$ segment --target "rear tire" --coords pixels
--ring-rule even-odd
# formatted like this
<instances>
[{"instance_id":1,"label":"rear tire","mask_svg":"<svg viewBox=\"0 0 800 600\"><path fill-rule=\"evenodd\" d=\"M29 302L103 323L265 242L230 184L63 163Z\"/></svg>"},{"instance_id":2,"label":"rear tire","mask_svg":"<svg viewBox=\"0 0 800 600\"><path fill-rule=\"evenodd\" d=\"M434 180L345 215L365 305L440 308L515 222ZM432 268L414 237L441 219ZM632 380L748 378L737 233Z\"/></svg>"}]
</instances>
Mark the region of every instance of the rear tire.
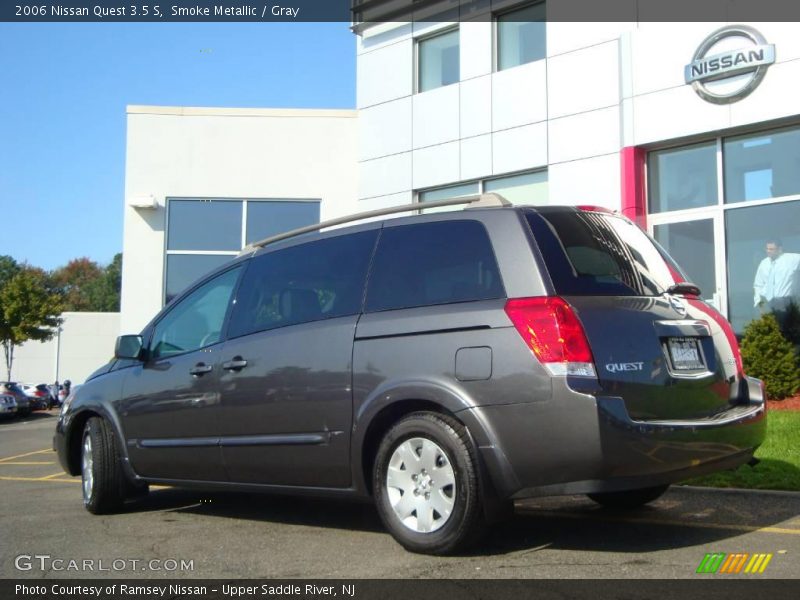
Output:
<instances>
[{"instance_id":1,"label":"rear tire","mask_svg":"<svg viewBox=\"0 0 800 600\"><path fill-rule=\"evenodd\" d=\"M120 509L124 501L125 479L117 446L116 435L108 422L99 417L92 417L86 423L83 434L81 448L81 463L83 500L85 508L93 514L105 514L115 512Z\"/></svg>"},{"instance_id":2,"label":"rear tire","mask_svg":"<svg viewBox=\"0 0 800 600\"><path fill-rule=\"evenodd\" d=\"M655 500L664 494L670 486L664 485L625 491L587 494L590 499L608 508L623 509L630 509L639 507Z\"/></svg>"},{"instance_id":3,"label":"rear tire","mask_svg":"<svg viewBox=\"0 0 800 600\"><path fill-rule=\"evenodd\" d=\"M485 527L478 470L477 456L465 427L452 417L430 412L420 412L409 415L394 425L381 442L377 455L373 475L373 489L376 506L383 523L395 539L407 550L427 554L447 554L463 550L477 541Z\"/></svg>"}]
</instances>

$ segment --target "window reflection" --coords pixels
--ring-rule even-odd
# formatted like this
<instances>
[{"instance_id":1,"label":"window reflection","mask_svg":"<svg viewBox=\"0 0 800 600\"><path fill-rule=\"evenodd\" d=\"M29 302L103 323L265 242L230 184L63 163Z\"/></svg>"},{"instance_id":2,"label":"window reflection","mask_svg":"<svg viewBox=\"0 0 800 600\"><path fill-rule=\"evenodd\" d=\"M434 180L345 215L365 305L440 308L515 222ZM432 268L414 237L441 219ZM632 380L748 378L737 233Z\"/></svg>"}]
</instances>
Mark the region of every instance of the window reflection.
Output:
<instances>
[{"instance_id":1,"label":"window reflection","mask_svg":"<svg viewBox=\"0 0 800 600\"><path fill-rule=\"evenodd\" d=\"M196 200L170 199L169 204L168 250L204 251L208 250L225 251L241 250L242 201L225 200Z\"/></svg>"},{"instance_id":2,"label":"window reflection","mask_svg":"<svg viewBox=\"0 0 800 600\"><path fill-rule=\"evenodd\" d=\"M545 58L546 54L546 16L545 3L540 3L498 16L497 21L497 33L498 71Z\"/></svg>"},{"instance_id":3,"label":"window reflection","mask_svg":"<svg viewBox=\"0 0 800 600\"><path fill-rule=\"evenodd\" d=\"M709 219L676 223L654 226L654 237L687 274L691 282L701 288L703 298L712 299L716 289L714 235L713 220Z\"/></svg>"},{"instance_id":4,"label":"window reflection","mask_svg":"<svg viewBox=\"0 0 800 600\"><path fill-rule=\"evenodd\" d=\"M731 210L726 212L729 301L729 318L737 333L741 333L748 322L766 312L774 312L780 323L790 301L800 304L800 229L797 225L800 221L800 201Z\"/></svg>"},{"instance_id":5,"label":"window reflection","mask_svg":"<svg viewBox=\"0 0 800 600\"><path fill-rule=\"evenodd\" d=\"M792 195L800 193L800 128L776 132L772 132L768 135L760 134L729 138L724 141L723 146L725 185L725 202L728 203Z\"/></svg>"},{"instance_id":6,"label":"window reflection","mask_svg":"<svg viewBox=\"0 0 800 600\"><path fill-rule=\"evenodd\" d=\"M267 202L248 202L247 209L247 223L246 240L247 244L281 233L320 222L320 205L318 201L310 202L284 201L269 201Z\"/></svg>"},{"instance_id":7,"label":"window reflection","mask_svg":"<svg viewBox=\"0 0 800 600\"><path fill-rule=\"evenodd\" d=\"M649 182L649 212L654 213L695 208L714 205L718 203L716 155L716 144L712 142L693 146L650 153L648 160Z\"/></svg>"},{"instance_id":8,"label":"window reflection","mask_svg":"<svg viewBox=\"0 0 800 600\"><path fill-rule=\"evenodd\" d=\"M419 93L458 82L460 77L459 58L459 30L454 30L420 41L418 46L419 58L419 78L418 87Z\"/></svg>"},{"instance_id":9,"label":"window reflection","mask_svg":"<svg viewBox=\"0 0 800 600\"><path fill-rule=\"evenodd\" d=\"M518 175L487 180L484 185L484 192L495 192L500 194L515 205L546 205L548 201L548 172L543 170L538 172L528 173Z\"/></svg>"}]
</instances>

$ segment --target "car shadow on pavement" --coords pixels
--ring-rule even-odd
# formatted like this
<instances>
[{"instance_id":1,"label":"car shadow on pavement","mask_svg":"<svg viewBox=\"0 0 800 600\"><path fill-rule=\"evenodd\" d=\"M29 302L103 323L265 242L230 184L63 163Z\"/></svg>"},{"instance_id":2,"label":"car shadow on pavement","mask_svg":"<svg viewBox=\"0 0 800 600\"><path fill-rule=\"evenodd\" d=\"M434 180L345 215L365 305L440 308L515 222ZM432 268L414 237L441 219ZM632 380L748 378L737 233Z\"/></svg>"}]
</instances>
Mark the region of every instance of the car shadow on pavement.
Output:
<instances>
[{"instance_id":1,"label":"car shadow on pavement","mask_svg":"<svg viewBox=\"0 0 800 600\"><path fill-rule=\"evenodd\" d=\"M0 430L4 427L29 423L36 423L51 419L58 418L60 408L54 408L48 411L46 410L40 410L34 411L24 417L16 415L12 416L4 415L0 417ZM53 425L55 428L55 421L53 421Z\"/></svg>"},{"instance_id":2,"label":"car shadow on pavement","mask_svg":"<svg viewBox=\"0 0 800 600\"><path fill-rule=\"evenodd\" d=\"M761 493L742 490L710 490L702 488L673 487L665 496L649 505L635 509L617 510L601 507L584 496L536 499L518 503L514 520L496 526L480 553L501 554L546 547L555 549L637 553L704 545L758 531L800 534L800 526L792 523L800 513L800 494Z\"/></svg>"},{"instance_id":3,"label":"car shadow on pavement","mask_svg":"<svg viewBox=\"0 0 800 600\"><path fill-rule=\"evenodd\" d=\"M375 532L384 530L378 515L371 503L365 502L269 494L225 492L209 492L172 488L152 490L148 496L137 501L130 507L133 512L150 511L174 511L199 515L339 529L348 529Z\"/></svg>"},{"instance_id":4,"label":"car shadow on pavement","mask_svg":"<svg viewBox=\"0 0 800 600\"><path fill-rule=\"evenodd\" d=\"M768 495L744 492L707 491L701 488L675 488L651 505L626 511L603 508L582 496L557 497L518 502L515 516L507 521L493 525L483 542L468 556L497 555L551 549L637 553L704 545L760 530L784 532L796 526L781 524L796 519L800 511L800 495ZM133 512L172 511L214 517L371 532L385 531L374 507L368 503L307 497L165 489L156 489L130 507Z\"/></svg>"}]
</instances>

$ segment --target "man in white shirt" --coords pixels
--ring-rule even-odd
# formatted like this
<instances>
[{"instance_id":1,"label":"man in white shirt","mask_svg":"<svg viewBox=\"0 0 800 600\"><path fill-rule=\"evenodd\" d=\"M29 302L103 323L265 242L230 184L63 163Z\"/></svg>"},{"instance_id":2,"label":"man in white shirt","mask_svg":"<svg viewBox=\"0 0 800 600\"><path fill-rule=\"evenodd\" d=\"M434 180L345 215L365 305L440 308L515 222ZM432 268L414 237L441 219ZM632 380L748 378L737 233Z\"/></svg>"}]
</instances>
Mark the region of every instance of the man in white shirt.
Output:
<instances>
[{"instance_id":1,"label":"man in white shirt","mask_svg":"<svg viewBox=\"0 0 800 600\"><path fill-rule=\"evenodd\" d=\"M762 311L769 310L774 312L778 321L782 322L783 314L793 300L800 304L800 254L783 252L782 243L777 239L767 240L766 247L767 257L762 260L757 270L754 281L754 306L759 307Z\"/></svg>"}]
</instances>

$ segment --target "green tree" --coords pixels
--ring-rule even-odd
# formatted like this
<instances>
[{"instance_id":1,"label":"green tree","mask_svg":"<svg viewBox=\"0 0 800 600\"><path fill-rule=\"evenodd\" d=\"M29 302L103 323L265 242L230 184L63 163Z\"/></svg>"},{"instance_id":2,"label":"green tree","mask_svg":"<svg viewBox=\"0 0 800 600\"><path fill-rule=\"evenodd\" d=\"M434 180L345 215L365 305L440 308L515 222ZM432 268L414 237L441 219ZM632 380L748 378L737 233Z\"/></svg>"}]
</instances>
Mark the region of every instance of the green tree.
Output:
<instances>
[{"instance_id":1,"label":"green tree","mask_svg":"<svg viewBox=\"0 0 800 600\"><path fill-rule=\"evenodd\" d=\"M2 288L12 277L18 273L21 267L13 257L6 255L2 255L0 258L0 288Z\"/></svg>"},{"instance_id":2,"label":"green tree","mask_svg":"<svg viewBox=\"0 0 800 600\"><path fill-rule=\"evenodd\" d=\"M64 311L91 312L114 312L119 310L121 281L121 272L122 256L119 252L108 266L102 267L95 262L85 257L71 260L68 264L53 271L53 278L63 291L65 299L64 304Z\"/></svg>"},{"instance_id":3,"label":"green tree","mask_svg":"<svg viewBox=\"0 0 800 600\"><path fill-rule=\"evenodd\" d=\"M751 321L745 328L741 346L741 351L745 370L748 374L765 381L768 397L775 399L782 399L795 393L800 387L800 361L793 344L784 337L773 314L767 313L758 319Z\"/></svg>"},{"instance_id":4,"label":"green tree","mask_svg":"<svg viewBox=\"0 0 800 600\"><path fill-rule=\"evenodd\" d=\"M8 378L10 381L15 347L29 340L45 341L52 338L61 322L60 315L63 308L61 293L44 271L23 265L17 265L16 273L4 281L0 280L0 342L3 347Z\"/></svg>"}]
</instances>

